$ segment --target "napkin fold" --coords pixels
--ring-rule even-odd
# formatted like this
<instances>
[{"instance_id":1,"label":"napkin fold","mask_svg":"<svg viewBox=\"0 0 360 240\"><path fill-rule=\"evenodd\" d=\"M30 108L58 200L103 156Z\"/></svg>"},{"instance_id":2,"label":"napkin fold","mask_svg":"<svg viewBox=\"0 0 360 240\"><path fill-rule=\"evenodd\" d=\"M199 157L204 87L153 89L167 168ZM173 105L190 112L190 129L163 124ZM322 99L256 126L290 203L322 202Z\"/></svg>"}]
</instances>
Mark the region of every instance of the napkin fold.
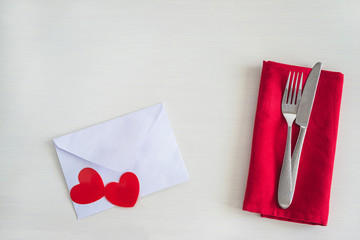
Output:
<instances>
[{"instance_id":1,"label":"napkin fold","mask_svg":"<svg viewBox=\"0 0 360 240\"><path fill-rule=\"evenodd\" d=\"M258 101L255 119L251 156L246 191L242 210L258 213L263 217L301 223L326 226L328 221L330 193L336 144L344 74L337 72L321 71L319 82L301 155L295 191L293 201L289 208L285 210L279 207L277 199L278 184L285 148L287 132L287 124L281 112L281 101L288 75L290 71L303 72L305 81L310 73L311 68L288 65L264 60L260 84ZM292 136L292 149L295 146L299 130L298 126L294 122Z\"/></svg>"}]
</instances>

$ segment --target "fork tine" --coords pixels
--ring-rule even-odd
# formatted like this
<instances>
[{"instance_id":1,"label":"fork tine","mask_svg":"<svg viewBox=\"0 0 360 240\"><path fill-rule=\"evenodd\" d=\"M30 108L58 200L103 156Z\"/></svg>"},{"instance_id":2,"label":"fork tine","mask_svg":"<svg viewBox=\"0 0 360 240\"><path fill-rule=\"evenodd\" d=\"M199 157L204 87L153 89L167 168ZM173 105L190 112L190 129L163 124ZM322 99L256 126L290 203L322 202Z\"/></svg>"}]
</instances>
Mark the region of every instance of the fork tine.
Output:
<instances>
[{"instance_id":1,"label":"fork tine","mask_svg":"<svg viewBox=\"0 0 360 240\"><path fill-rule=\"evenodd\" d=\"M294 87L294 94L292 100L292 102L290 103L295 104L297 86L298 86L297 83L298 85L299 71L296 76L296 79Z\"/></svg>"},{"instance_id":2,"label":"fork tine","mask_svg":"<svg viewBox=\"0 0 360 240\"><path fill-rule=\"evenodd\" d=\"M290 84L289 98L288 99L287 104L291 104L292 95L294 82L295 73L294 71L292 78L292 80Z\"/></svg>"},{"instance_id":3,"label":"fork tine","mask_svg":"<svg viewBox=\"0 0 360 240\"><path fill-rule=\"evenodd\" d=\"M291 70L289 73L289 74L285 89L283 94L282 103L284 103L284 105L287 101L288 95L288 91L291 74Z\"/></svg>"},{"instance_id":4,"label":"fork tine","mask_svg":"<svg viewBox=\"0 0 360 240\"><path fill-rule=\"evenodd\" d=\"M299 104L301 99L302 93L302 86L303 76L303 72L301 75L299 86L297 97L296 104L297 105Z\"/></svg>"}]
</instances>

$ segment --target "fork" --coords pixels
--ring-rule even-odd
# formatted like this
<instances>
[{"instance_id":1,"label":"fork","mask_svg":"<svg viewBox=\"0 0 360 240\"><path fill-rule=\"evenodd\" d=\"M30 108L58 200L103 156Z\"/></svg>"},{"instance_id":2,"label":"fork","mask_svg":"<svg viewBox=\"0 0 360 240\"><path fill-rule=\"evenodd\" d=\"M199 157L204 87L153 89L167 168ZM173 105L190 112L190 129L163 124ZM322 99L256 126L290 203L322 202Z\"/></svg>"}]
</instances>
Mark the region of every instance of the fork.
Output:
<instances>
[{"instance_id":1,"label":"fork","mask_svg":"<svg viewBox=\"0 0 360 240\"><path fill-rule=\"evenodd\" d=\"M292 177L291 150L291 138L292 126L296 116L302 93L302 88L303 72L301 75L299 85L298 83L299 75L299 71L298 74L290 72L288 78L285 89L283 95L281 106L282 113L286 121L288 126L287 133L287 137L285 151L281 171L279 182L278 191L278 202L281 208L285 209L289 207L292 201L293 194L291 194L293 191ZM296 80L294 79L296 74Z\"/></svg>"}]
</instances>

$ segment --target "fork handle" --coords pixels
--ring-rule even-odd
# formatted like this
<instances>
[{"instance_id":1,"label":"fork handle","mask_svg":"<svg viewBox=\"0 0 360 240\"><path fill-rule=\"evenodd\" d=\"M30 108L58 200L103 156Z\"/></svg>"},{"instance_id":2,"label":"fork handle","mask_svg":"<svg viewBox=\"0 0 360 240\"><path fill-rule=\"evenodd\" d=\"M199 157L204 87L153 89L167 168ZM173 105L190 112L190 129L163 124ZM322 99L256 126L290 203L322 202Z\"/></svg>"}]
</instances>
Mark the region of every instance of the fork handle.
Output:
<instances>
[{"instance_id":1,"label":"fork handle","mask_svg":"<svg viewBox=\"0 0 360 240\"><path fill-rule=\"evenodd\" d=\"M287 133L287 137L285 151L282 166L279 180L278 191L278 202L281 208L285 209L288 208L291 203L292 197L291 198L292 187L292 183L291 152L291 141L292 125L289 125L288 128Z\"/></svg>"},{"instance_id":2,"label":"fork handle","mask_svg":"<svg viewBox=\"0 0 360 240\"><path fill-rule=\"evenodd\" d=\"M298 137L294 150L292 157L291 156L291 144L289 152L291 160L289 162L289 167L285 162L285 155L284 160L280 176L278 192L278 201L281 208L286 209L290 206L294 195L297 176L300 158L304 140L306 132L306 127L300 127L300 131ZM287 152L287 147L285 152ZM289 132L288 135L289 137Z\"/></svg>"}]
</instances>

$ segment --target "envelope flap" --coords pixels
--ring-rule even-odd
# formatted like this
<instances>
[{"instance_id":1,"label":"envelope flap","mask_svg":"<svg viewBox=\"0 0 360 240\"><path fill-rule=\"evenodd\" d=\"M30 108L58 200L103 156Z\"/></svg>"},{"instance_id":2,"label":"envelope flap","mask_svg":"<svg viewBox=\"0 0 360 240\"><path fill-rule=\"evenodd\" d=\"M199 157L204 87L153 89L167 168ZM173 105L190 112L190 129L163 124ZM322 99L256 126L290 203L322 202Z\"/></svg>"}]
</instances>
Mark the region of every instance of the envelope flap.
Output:
<instances>
[{"instance_id":1,"label":"envelope flap","mask_svg":"<svg viewBox=\"0 0 360 240\"><path fill-rule=\"evenodd\" d=\"M159 104L122 116L69 134L58 138L53 139L56 146L68 152L86 160L97 164L120 172L125 171L131 167L140 148L156 122L163 108L163 104Z\"/></svg>"}]
</instances>

